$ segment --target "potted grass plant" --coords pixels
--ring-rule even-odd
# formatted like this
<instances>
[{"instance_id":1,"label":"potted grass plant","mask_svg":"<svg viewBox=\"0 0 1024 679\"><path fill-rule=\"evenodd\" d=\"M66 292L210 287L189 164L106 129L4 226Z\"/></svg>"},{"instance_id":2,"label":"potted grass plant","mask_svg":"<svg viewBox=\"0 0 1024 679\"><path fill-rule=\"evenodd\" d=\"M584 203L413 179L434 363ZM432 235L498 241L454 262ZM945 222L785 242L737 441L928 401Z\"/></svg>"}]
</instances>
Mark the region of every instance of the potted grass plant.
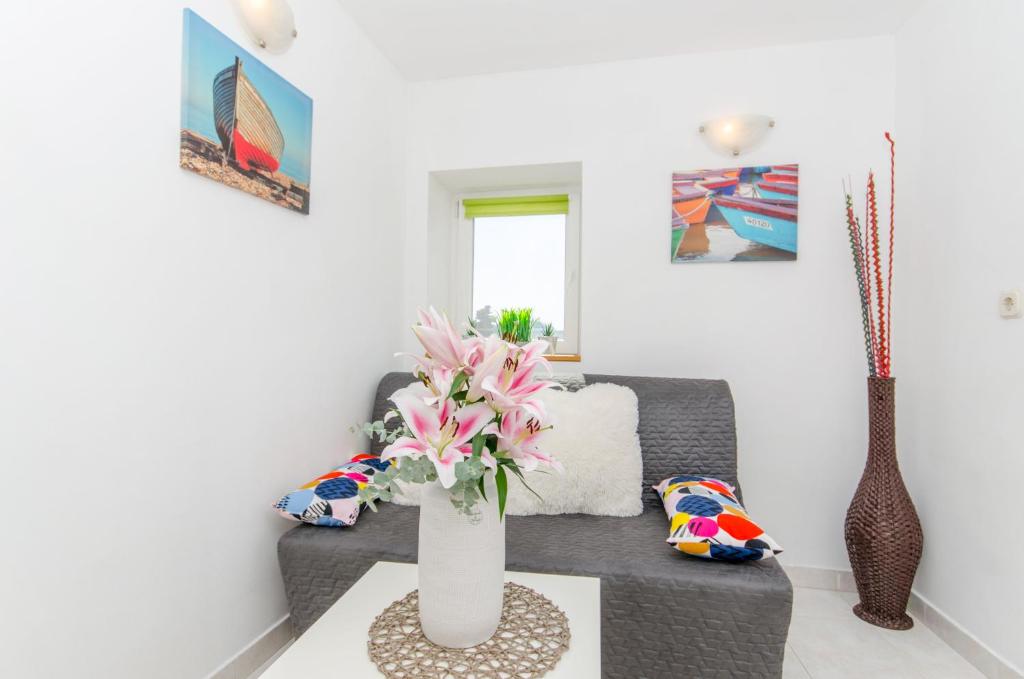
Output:
<instances>
[{"instance_id":1,"label":"potted grass plant","mask_svg":"<svg viewBox=\"0 0 1024 679\"><path fill-rule=\"evenodd\" d=\"M553 355L557 353L557 343L560 338L556 336L554 327L552 323L544 323L542 333L540 339L546 341L548 345L548 352L546 353Z\"/></svg>"},{"instance_id":2,"label":"potted grass plant","mask_svg":"<svg viewBox=\"0 0 1024 679\"><path fill-rule=\"evenodd\" d=\"M520 345L528 344L532 338L532 328L534 321L532 308L528 307L521 308L507 308L500 311L497 322L499 338L507 342Z\"/></svg>"}]
</instances>

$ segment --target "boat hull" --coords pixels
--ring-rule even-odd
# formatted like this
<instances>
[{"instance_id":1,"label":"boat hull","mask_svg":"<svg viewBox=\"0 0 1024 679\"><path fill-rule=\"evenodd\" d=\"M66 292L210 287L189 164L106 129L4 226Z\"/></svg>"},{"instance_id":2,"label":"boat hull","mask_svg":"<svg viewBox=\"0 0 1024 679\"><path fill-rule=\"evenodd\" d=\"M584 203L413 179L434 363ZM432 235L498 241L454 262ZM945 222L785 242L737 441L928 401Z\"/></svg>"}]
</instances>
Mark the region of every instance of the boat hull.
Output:
<instances>
[{"instance_id":1,"label":"boat hull","mask_svg":"<svg viewBox=\"0 0 1024 679\"><path fill-rule=\"evenodd\" d=\"M798 200L799 184L790 182L773 182L763 181L756 184L756 189L758 194L761 198L779 200Z\"/></svg>"},{"instance_id":2,"label":"boat hull","mask_svg":"<svg viewBox=\"0 0 1024 679\"><path fill-rule=\"evenodd\" d=\"M718 195L727 196L731 196L735 194L739 183L738 177L724 179L720 178L696 182L702 187Z\"/></svg>"},{"instance_id":3,"label":"boat hull","mask_svg":"<svg viewBox=\"0 0 1024 679\"><path fill-rule=\"evenodd\" d=\"M797 174L783 173L765 173L762 177L763 180L767 182L778 183L788 183L799 184L799 178Z\"/></svg>"},{"instance_id":4,"label":"boat hull","mask_svg":"<svg viewBox=\"0 0 1024 679\"><path fill-rule=\"evenodd\" d=\"M794 194L780 192L762 188L759 185L757 189L759 195L763 198L779 200L792 200L798 197Z\"/></svg>"},{"instance_id":5,"label":"boat hull","mask_svg":"<svg viewBox=\"0 0 1024 679\"><path fill-rule=\"evenodd\" d=\"M226 156L244 170L261 169L276 173L279 167L284 148L284 138L270 108L245 74L240 60L236 60L235 64L220 71L214 78L213 89L215 127Z\"/></svg>"},{"instance_id":6,"label":"boat hull","mask_svg":"<svg viewBox=\"0 0 1024 679\"><path fill-rule=\"evenodd\" d=\"M756 213L745 210L718 204L718 208L730 226L737 235L750 241L793 253L797 253L797 222L775 216Z\"/></svg>"},{"instance_id":7,"label":"boat hull","mask_svg":"<svg viewBox=\"0 0 1024 679\"><path fill-rule=\"evenodd\" d=\"M712 203L709 197L704 197L673 202L673 213L672 226L676 228L705 222Z\"/></svg>"}]
</instances>

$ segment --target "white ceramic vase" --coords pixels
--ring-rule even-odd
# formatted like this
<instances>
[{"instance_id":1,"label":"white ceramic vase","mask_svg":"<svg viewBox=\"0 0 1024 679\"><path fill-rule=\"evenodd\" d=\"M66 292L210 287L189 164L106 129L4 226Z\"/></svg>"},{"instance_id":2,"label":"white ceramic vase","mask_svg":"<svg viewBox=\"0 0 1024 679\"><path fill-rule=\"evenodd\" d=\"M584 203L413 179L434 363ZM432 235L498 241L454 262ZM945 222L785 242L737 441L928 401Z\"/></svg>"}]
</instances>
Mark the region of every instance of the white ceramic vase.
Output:
<instances>
[{"instance_id":1,"label":"white ceramic vase","mask_svg":"<svg viewBox=\"0 0 1024 679\"><path fill-rule=\"evenodd\" d=\"M419 605L421 626L425 636L437 645L453 648L468 648L487 641L496 631L502 612L505 559L505 535L504 522L499 520L493 472L485 475L485 489L490 502L479 502L480 516L470 517L452 507L448 491L436 482L424 485L421 498L418 555Z\"/></svg>"}]
</instances>

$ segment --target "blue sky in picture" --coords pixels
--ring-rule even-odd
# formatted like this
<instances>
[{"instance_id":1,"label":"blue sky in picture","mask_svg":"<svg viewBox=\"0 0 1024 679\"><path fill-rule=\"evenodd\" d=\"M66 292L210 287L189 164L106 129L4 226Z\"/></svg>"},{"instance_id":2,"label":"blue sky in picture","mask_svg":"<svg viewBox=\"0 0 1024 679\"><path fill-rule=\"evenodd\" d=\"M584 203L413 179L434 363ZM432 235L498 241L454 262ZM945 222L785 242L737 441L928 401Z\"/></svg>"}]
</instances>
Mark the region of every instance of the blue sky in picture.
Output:
<instances>
[{"instance_id":1,"label":"blue sky in picture","mask_svg":"<svg viewBox=\"0 0 1024 679\"><path fill-rule=\"evenodd\" d=\"M182 107L182 127L217 142L213 110L213 80L218 72L233 64L236 55L242 60L243 70L270 108L285 139L285 146L280 171L305 185L309 183L312 124L312 99L296 88L191 10L185 9L184 14Z\"/></svg>"}]
</instances>

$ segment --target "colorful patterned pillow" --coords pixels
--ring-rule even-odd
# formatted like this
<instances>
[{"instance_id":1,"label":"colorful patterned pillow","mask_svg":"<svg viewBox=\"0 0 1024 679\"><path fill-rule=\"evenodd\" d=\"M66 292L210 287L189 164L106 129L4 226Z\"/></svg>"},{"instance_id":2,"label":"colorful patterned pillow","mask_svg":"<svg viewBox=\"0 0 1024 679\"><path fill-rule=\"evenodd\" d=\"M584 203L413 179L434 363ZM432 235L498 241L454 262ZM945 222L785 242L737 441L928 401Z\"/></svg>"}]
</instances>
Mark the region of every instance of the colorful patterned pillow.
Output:
<instances>
[{"instance_id":1,"label":"colorful patterned pillow","mask_svg":"<svg viewBox=\"0 0 1024 679\"><path fill-rule=\"evenodd\" d=\"M361 510L362 502L358 497L358 491L366 485L376 472L385 470L391 464L367 453L353 456L350 461L323 475L281 498L274 506L282 516L288 519L323 526L349 526L355 523Z\"/></svg>"},{"instance_id":2,"label":"colorful patterned pillow","mask_svg":"<svg viewBox=\"0 0 1024 679\"><path fill-rule=\"evenodd\" d=\"M734 494L735 488L720 480L704 476L682 475L664 480L654 487L661 497L670 522L670 536L666 541L686 554L714 560L737 562L767 559L782 552L782 548L751 519Z\"/></svg>"}]
</instances>

